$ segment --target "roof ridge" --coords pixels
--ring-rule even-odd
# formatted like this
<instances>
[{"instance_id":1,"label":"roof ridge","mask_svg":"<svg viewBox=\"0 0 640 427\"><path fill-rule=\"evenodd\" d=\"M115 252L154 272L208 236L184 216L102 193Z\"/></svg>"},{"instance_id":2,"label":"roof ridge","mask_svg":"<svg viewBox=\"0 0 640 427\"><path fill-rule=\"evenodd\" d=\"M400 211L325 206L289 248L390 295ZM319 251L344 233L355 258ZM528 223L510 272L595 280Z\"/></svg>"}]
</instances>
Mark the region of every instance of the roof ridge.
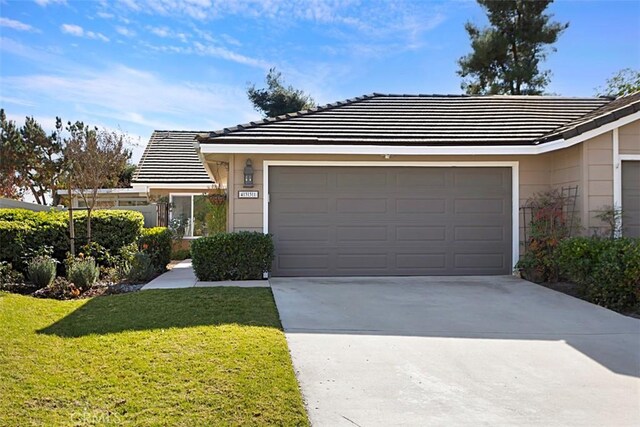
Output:
<instances>
[{"instance_id":1,"label":"roof ridge","mask_svg":"<svg viewBox=\"0 0 640 427\"><path fill-rule=\"evenodd\" d=\"M206 132L204 133L209 133L209 138L218 136L227 135L231 133L249 128L253 128L261 126L268 123L278 122L292 118L306 116L320 112L330 110L342 106L349 105L379 96L379 94L373 93L352 98L348 98L342 101L338 101L321 105L308 109L272 117L267 117L257 121L252 121L248 123L240 124L230 127L226 127L220 130Z\"/></svg>"}]
</instances>

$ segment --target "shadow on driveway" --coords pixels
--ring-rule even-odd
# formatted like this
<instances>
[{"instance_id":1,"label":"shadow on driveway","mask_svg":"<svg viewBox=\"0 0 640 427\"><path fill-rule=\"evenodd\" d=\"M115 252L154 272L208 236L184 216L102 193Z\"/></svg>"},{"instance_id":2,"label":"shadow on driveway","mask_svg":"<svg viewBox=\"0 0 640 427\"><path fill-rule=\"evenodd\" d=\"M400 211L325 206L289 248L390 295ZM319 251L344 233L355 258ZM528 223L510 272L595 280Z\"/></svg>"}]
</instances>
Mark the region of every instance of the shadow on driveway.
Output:
<instances>
[{"instance_id":1,"label":"shadow on driveway","mask_svg":"<svg viewBox=\"0 0 640 427\"><path fill-rule=\"evenodd\" d=\"M620 374L640 377L640 321L511 276L490 277L467 277L330 278L276 278L270 280L283 325L287 333L351 334L509 340L563 341L612 371Z\"/></svg>"}]
</instances>

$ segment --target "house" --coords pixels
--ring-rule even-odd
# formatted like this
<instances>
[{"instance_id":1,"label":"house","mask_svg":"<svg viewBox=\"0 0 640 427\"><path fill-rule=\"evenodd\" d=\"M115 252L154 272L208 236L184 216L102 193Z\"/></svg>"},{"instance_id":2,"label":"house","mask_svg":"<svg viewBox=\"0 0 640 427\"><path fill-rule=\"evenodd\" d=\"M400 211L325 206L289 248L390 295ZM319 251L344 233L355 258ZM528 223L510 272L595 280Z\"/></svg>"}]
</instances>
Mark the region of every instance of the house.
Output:
<instances>
[{"instance_id":1,"label":"house","mask_svg":"<svg viewBox=\"0 0 640 427\"><path fill-rule=\"evenodd\" d=\"M276 252L273 274L279 276L465 275L509 274L520 256L523 223L518 208L534 193L554 188L577 187L576 213L586 234L604 225L595 217L606 205L622 207L624 234L640 236L640 92L619 99L515 96L367 95L309 110L198 135L196 146L204 163L221 188L228 188L228 231L253 230L273 234ZM189 183L172 181L171 173L159 163L147 179L156 181L150 190L168 192L176 199ZM174 187L161 190L161 184Z\"/></svg>"},{"instance_id":2,"label":"house","mask_svg":"<svg viewBox=\"0 0 640 427\"><path fill-rule=\"evenodd\" d=\"M133 176L131 188L110 188L98 190L97 206L101 208L112 208L141 210L144 205L160 202L159 207L173 206L173 216L188 218L185 230L185 238L189 239L198 234L198 224L191 220L195 200L196 204L202 195L219 188L209 168L205 168L194 145L195 137L206 132L186 131L170 131L156 130L152 134ZM78 208L86 207L83 201L77 194L72 200L72 206ZM59 195L67 196L67 190L58 190ZM156 218L150 226L159 223ZM145 222L148 214L145 210ZM226 174L222 177L226 180ZM161 218L162 212L158 212Z\"/></svg>"}]
</instances>

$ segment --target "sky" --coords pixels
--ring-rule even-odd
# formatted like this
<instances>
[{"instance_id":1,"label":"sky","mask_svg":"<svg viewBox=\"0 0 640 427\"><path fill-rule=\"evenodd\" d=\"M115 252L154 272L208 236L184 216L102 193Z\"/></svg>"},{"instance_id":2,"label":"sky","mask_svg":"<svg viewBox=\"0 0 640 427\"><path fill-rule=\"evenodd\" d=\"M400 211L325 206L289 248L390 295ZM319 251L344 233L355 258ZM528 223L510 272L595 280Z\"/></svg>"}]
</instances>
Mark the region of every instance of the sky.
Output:
<instances>
[{"instance_id":1,"label":"sky","mask_svg":"<svg viewBox=\"0 0 640 427\"><path fill-rule=\"evenodd\" d=\"M263 88L265 75L272 66L281 71L286 82L312 95L317 103L324 104L375 92L392 93L461 94L457 60L471 51L465 21L481 26L488 24L483 10L475 1L277 0L125 0L103 1L44 0L0 0L0 105L10 119L22 124L25 116L34 116L46 129L52 129L56 117L126 132L135 144L133 161L138 159L153 129L211 131L261 118L246 98L246 88L251 83ZM573 1L558 0L547 9L557 21L570 23L541 68L553 71L547 92L564 96L593 96L612 74L624 68L640 69L640 0Z\"/></svg>"}]
</instances>

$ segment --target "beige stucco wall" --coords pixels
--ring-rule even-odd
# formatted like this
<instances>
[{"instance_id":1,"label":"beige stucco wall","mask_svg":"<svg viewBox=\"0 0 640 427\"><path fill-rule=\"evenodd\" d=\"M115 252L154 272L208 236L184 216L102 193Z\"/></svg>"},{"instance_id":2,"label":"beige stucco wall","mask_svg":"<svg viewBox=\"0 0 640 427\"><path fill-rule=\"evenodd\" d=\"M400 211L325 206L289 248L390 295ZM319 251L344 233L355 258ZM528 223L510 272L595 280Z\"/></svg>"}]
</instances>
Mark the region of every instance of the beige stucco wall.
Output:
<instances>
[{"instance_id":1,"label":"beige stucco wall","mask_svg":"<svg viewBox=\"0 0 640 427\"><path fill-rule=\"evenodd\" d=\"M636 121L627 125L626 125L619 128L619 154L631 154L640 155L640 121Z\"/></svg>"}]
</instances>

